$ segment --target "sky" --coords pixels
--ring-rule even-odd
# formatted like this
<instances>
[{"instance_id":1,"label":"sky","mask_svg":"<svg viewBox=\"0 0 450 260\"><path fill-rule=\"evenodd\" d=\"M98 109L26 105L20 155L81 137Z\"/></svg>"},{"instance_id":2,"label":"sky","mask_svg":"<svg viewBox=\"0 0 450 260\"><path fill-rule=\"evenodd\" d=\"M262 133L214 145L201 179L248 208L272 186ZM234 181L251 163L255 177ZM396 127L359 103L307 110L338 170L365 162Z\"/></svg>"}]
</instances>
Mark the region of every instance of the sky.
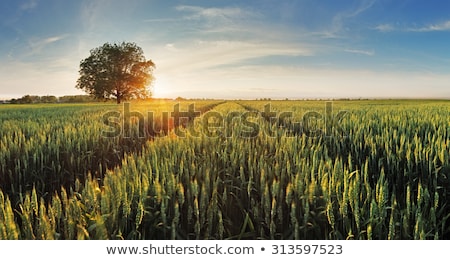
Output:
<instances>
[{"instance_id":1,"label":"sky","mask_svg":"<svg viewBox=\"0 0 450 260\"><path fill-rule=\"evenodd\" d=\"M90 50L106 43L134 42L143 49L145 57L156 64L152 89L155 97L216 98L239 99L272 98L450 98L450 1L432 0L268 0L217 1L105 0L60 1L56 0L1 0L0 5L0 99L15 98L25 95L75 95L85 93L75 87L77 81L80 61L88 57Z\"/></svg>"}]
</instances>

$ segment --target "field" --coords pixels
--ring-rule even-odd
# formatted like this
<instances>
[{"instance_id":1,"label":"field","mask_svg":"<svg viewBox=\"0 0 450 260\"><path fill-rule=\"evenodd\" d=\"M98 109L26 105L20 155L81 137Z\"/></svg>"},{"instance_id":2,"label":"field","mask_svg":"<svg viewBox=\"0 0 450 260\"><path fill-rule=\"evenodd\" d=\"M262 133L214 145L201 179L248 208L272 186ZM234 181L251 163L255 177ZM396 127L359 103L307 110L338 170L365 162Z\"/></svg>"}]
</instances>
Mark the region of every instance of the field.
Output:
<instances>
[{"instance_id":1,"label":"field","mask_svg":"<svg viewBox=\"0 0 450 260\"><path fill-rule=\"evenodd\" d=\"M424 100L300 101L186 100L135 102L119 105L108 103L28 105L0 105L0 239L331 239L450 239L450 101Z\"/></svg>"}]
</instances>

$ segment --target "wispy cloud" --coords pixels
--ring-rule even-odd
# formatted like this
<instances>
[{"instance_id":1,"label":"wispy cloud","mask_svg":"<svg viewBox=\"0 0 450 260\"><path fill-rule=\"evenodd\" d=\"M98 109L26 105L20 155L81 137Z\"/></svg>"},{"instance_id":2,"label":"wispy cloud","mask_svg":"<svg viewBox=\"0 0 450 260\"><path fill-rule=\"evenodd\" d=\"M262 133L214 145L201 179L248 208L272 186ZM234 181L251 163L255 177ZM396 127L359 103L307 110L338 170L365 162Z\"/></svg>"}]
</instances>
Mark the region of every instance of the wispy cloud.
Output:
<instances>
[{"instance_id":1,"label":"wispy cloud","mask_svg":"<svg viewBox=\"0 0 450 260\"><path fill-rule=\"evenodd\" d=\"M155 22L156 23L160 23L175 22L180 21L180 18L152 18L150 19L144 19L143 22L147 22L151 23Z\"/></svg>"},{"instance_id":2,"label":"wispy cloud","mask_svg":"<svg viewBox=\"0 0 450 260\"><path fill-rule=\"evenodd\" d=\"M63 35L61 35L44 38L38 39L30 39L28 42L28 44L31 50L28 54L29 55L31 55L39 53L45 48L49 45L53 43L61 40L67 37L69 35L65 34Z\"/></svg>"},{"instance_id":3,"label":"wispy cloud","mask_svg":"<svg viewBox=\"0 0 450 260\"><path fill-rule=\"evenodd\" d=\"M208 19L230 19L243 18L254 17L258 15L256 13L242 8L234 7L212 8L207 8L198 6L186 5L180 5L175 7L176 10L190 13L190 15L185 18L195 19L199 19L203 18Z\"/></svg>"},{"instance_id":4,"label":"wispy cloud","mask_svg":"<svg viewBox=\"0 0 450 260\"><path fill-rule=\"evenodd\" d=\"M313 50L306 47L302 47L287 43L286 44L273 42L259 43L240 41L198 41L194 42L184 42L170 43L166 44L161 52L165 57L161 59L162 63L158 67L167 72L191 72L197 75L199 70L204 70L213 69L219 66L228 65L228 66L237 65L241 62L246 60L271 56L308 56L313 55Z\"/></svg>"},{"instance_id":5,"label":"wispy cloud","mask_svg":"<svg viewBox=\"0 0 450 260\"><path fill-rule=\"evenodd\" d=\"M262 46L253 46L257 42L263 46L285 46L289 51L293 45L302 50L303 55L306 51L307 55L311 55L320 47L323 51L324 47L320 42L316 42L317 37L304 37L305 34L300 33L298 27L282 26L271 21L272 18L268 17L264 12L259 9L255 9L244 7L236 7L232 6L216 8L193 6L186 6L185 5L175 7L179 12L186 13L184 24L179 26L187 28L184 32L192 30L192 33L186 36L185 40L190 38L196 40L201 39L210 41L222 41L226 38L228 42L244 42L250 45L257 48Z\"/></svg>"},{"instance_id":6,"label":"wispy cloud","mask_svg":"<svg viewBox=\"0 0 450 260\"><path fill-rule=\"evenodd\" d=\"M159 22L163 23L172 22L185 22L189 20L199 20L218 23L223 23L229 21L245 19L250 19L260 17L260 14L251 10L249 10L237 7L205 7L190 5L178 5L173 8L177 11L185 15L175 17L153 18L142 20L145 22Z\"/></svg>"},{"instance_id":7,"label":"wispy cloud","mask_svg":"<svg viewBox=\"0 0 450 260\"><path fill-rule=\"evenodd\" d=\"M132 21L136 15L135 12L139 7L138 5L140 1L131 0L127 1L99 0L82 0L80 7L80 16L81 24L87 32L98 34L104 33L105 32L111 34L111 31L116 30L122 30L131 31L128 22ZM120 18L119 20L114 18Z\"/></svg>"},{"instance_id":8,"label":"wispy cloud","mask_svg":"<svg viewBox=\"0 0 450 260\"><path fill-rule=\"evenodd\" d=\"M363 55L371 56L375 55L375 51L373 50L367 50L351 49L346 49L343 51L350 53L358 54Z\"/></svg>"},{"instance_id":9,"label":"wispy cloud","mask_svg":"<svg viewBox=\"0 0 450 260\"><path fill-rule=\"evenodd\" d=\"M418 28L409 28L408 31L419 32L424 32L443 31L450 31L450 20L446 21L441 23L433 24L426 26Z\"/></svg>"},{"instance_id":10,"label":"wispy cloud","mask_svg":"<svg viewBox=\"0 0 450 260\"><path fill-rule=\"evenodd\" d=\"M19 9L25 11L25 10L29 10L33 9L37 7L37 0L30 0L24 3L19 6Z\"/></svg>"},{"instance_id":11,"label":"wispy cloud","mask_svg":"<svg viewBox=\"0 0 450 260\"><path fill-rule=\"evenodd\" d=\"M382 32L404 31L407 32L427 32L446 31L450 31L450 20L445 21L440 23L436 23L418 27L419 26L395 26L391 24L385 23L387 24L380 24L373 28L375 30Z\"/></svg>"},{"instance_id":12,"label":"wispy cloud","mask_svg":"<svg viewBox=\"0 0 450 260\"><path fill-rule=\"evenodd\" d=\"M381 24L373 28L376 30L382 32L390 32L395 30L395 27L393 25L389 24Z\"/></svg>"},{"instance_id":13,"label":"wispy cloud","mask_svg":"<svg viewBox=\"0 0 450 260\"><path fill-rule=\"evenodd\" d=\"M81 4L80 13L81 23L87 31L93 31L96 27L101 26L105 26L104 21L102 21L103 13L106 12L112 3L112 1L98 0L93 0L91 1L82 1Z\"/></svg>"},{"instance_id":14,"label":"wispy cloud","mask_svg":"<svg viewBox=\"0 0 450 260\"><path fill-rule=\"evenodd\" d=\"M244 32L248 31L250 25L258 21L262 20L262 15L254 10L241 7L205 7L189 5L179 5L174 8L181 14L179 21L186 23L193 23L191 28L195 28L194 30L203 34L216 33L229 33Z\"/></svg>"},{"instance_id":15,"label":"wispy cloud","mask_svg":"<svg viewBox=\"0 0 450 260\"><path fill-rule=\"evenodd\" d=\"M359 6L355 9L347 14L346 16L349 17L353 17L358 15L364 12L373 6L376 1L377 0L363 0Z\"/></svg>"},{"instance_id":16,"label":"wispy cloud","mask_svg":"<svg viewBox=\"0 0 450 260\"><path fill-rule=\"evenodd\" d=\"M377 0L363 0L358 7L341 12L338 13L333 17L331 27L329 31L323 32L323 37L326 38L341 38L340 34L343 30L345 27L345 23L347 19L355 17L361 14L372 7L376 1Z\"/></svg>"}]
</instances>

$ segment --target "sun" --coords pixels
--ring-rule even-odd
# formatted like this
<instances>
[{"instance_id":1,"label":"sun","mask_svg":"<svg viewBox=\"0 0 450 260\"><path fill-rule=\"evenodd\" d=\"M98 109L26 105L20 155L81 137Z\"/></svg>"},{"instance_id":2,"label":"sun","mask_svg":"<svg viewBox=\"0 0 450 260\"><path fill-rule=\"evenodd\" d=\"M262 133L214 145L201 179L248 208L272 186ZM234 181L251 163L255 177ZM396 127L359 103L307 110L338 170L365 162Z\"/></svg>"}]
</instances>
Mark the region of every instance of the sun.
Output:
<instances>
[{"instance_id":1,"label":"sun","mask_svg":"<svg viewBox=\"0 0 450 260\"><path fill-rule=\"evenodd\" d=\"M171 97L173 93L170 88L169 85L170 84L165 84L165 82L163 80L157 79L152 87L152 97L157 98L169 98Z\"/></svg>"}]
</instances>

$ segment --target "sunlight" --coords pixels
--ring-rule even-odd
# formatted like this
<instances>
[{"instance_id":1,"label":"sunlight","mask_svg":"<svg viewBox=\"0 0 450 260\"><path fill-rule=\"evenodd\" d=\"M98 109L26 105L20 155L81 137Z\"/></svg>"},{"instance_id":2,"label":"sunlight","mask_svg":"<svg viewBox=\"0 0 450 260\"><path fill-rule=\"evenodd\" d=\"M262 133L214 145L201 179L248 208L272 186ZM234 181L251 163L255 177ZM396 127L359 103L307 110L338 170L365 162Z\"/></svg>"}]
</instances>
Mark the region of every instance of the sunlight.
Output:
<instances>
[{"instance_id":1,"label":"sunlight","mask_svg":"<svg viewBox=\"0 0 450 260\"><path fill-rule=\"evenodd\" d=\"M152 88L152 97L157 98L168 98L172 97L173 93L169 87L168 88L169 84L166 84L163 79L157 78L159 79L156 79Z\"/></svg>"}]
</instances>

